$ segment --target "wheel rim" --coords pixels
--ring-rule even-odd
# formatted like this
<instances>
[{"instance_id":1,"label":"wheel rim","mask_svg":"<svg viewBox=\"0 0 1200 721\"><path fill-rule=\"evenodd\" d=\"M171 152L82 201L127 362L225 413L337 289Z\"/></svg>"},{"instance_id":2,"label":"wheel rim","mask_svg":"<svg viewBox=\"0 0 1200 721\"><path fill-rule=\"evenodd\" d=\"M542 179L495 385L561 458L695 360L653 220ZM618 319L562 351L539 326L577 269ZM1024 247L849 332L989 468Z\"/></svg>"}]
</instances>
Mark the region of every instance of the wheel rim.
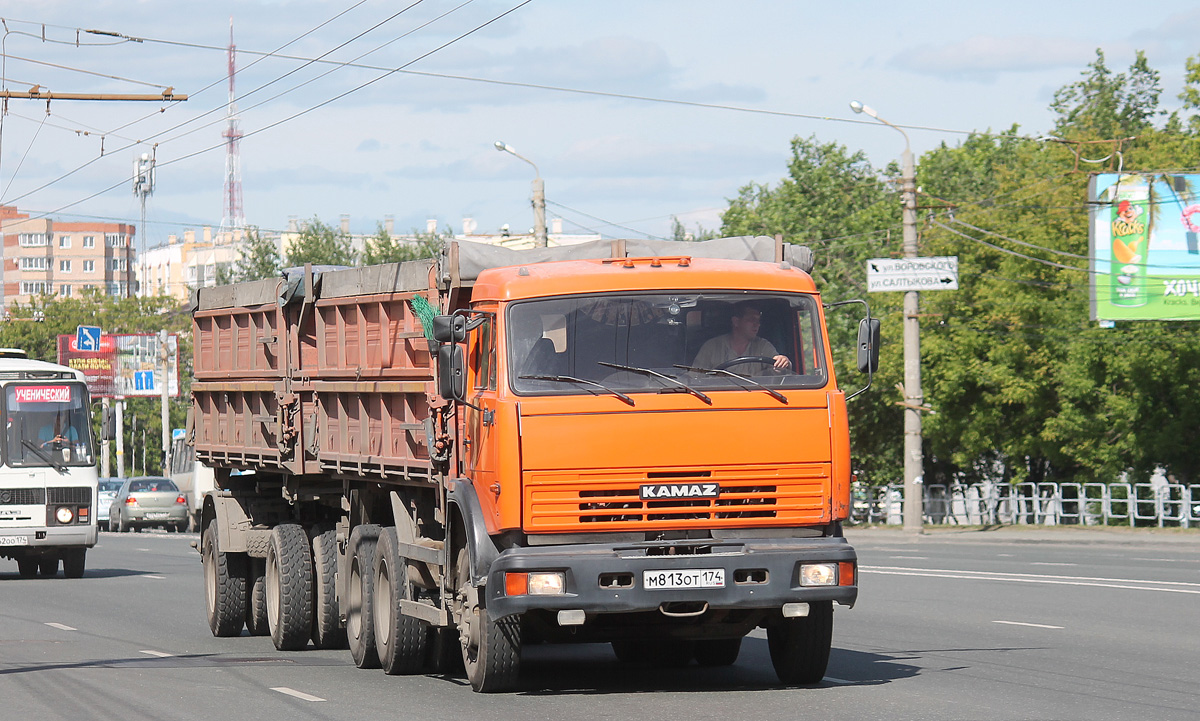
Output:
<instances>
[{"instance_id":1,"label":"wheel rim","mask_svg":"<svg viewBox=\"0 0 1200 721\"><path fill-rule=\"evenodd\" d=\"M361 571L357 552L355 552L351 559L348 583L348 605L346 626L349 637L357 640L361 637L362 629L362 620L361 616L362 604Z\"/></svg>"},{"instance_id":2,"label":"wheel rim","mask_svg":"<svg viewBox=\"0 0 1200 721\"><path fill-rule=\"evenodd\" d=\"M457 582L455 597L456 612L461 645L463 649L463 659L469 675L478 660L479 642L478 593L471 583L468 551L464 548L459 551L456 568Z\"/></svg>"},{"instance_id":3,"label":"wheel rim","mask_svg":"<svg viewBox=\"0 0 1200 721\"><path fill-rule=\"evenodd\" d=\"M373 610L375 627L376 641L379 646L385 648L389 646L392 639L394 604L390 574L387 562L384 560L379 563L378 572L375 577Z\"/></svg>"},{"instance_id":4,"label":"wheel rim","mask_svg":"<svg viewBox=\"0 0 1200 721\"><path fill-rule=\"evenodd\" d=\"M217 585L215 564L216 559L211 538L211 535L204 545L205 551L205 562L203 566L205 581L206 600L207 610L210 618L214 616L216 605L216 585Z\"/></svg>"},{"instance_id":5,"label":"wheel rim","mask_svg":"<svg viewBox=\"0 0 1200 721\"><path fill-rule=\"evenodd\" d=\"M271 551L268 555L265 579L265 591L268 620L268 628L273 629L278 626L280 613L279 605L280 597L280 572L277 555Z\"/></svg>"}]
</instances>

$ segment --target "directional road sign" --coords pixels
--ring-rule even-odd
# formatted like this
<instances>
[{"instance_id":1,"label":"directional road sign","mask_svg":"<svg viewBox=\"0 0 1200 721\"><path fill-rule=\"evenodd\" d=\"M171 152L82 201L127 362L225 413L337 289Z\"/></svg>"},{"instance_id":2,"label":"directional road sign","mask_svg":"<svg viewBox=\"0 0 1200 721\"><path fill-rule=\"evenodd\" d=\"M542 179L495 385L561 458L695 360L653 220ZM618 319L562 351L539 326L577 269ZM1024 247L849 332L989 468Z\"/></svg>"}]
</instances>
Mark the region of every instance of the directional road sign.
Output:
<instances>
[{"instance_id":1,"label":"directional road sign","mask_svg":"<svg viewBox=\"0 0 1200 721\"><path fill-rule=\"evenodd\" d=\"M94 326L85 326L81 325L77 327L76 344L77 349L81 351L100 351L101 328Z\"/></svg>"},{"instance_id":2,"label":"directional road sign","mask_svg":"<svg viewBox=\"0 0 1200 721\"><path fill-rule=\"evenodd\" d=\"M867 292L893 292L947 290L958 290L958 260L956 256L944 257L902 258L871 259L867 261Z\"/></svg>"}]
</instances>

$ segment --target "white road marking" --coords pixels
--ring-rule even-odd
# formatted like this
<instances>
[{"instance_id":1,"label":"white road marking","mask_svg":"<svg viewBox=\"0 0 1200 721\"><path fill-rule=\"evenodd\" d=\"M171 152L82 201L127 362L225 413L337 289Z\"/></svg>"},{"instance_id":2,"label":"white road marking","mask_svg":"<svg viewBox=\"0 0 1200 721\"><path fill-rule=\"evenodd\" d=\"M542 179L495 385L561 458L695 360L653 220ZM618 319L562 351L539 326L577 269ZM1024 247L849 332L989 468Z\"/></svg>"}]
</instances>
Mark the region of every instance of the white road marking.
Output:
<instances>
[{"instance_id":1,"label":"white road marking","mask_svg":"<svg viewBox=\"0 0 1200 721\"><path fill-rule=\"evenodd\" d=\"M78 629L68 626L63 624L52 622L48 622L44 624L46 625L60 630L69 631L74 631Z\"/></svg>"},{"instance_id":2,"label":"white road marking","mask_svg":"<svg viewBox=\"0 0 1200 721\"><path fill-rule=\"evenodd\" d=\"M1079 565L1075 563L1061 562L1030 562L1029 566L1030 565L1035 566L1076 566Z\"/></svg>"},{"instance_id":3,"label":"white road marking","mask_svg":"<svg viewBox=\"0 0 1200 721\"><path fill-rule=\"evenodd\" d=\"M1068 576L992 572L939 569L922 569L916 568L859 566L860 572L877 573L888 575L999 581L1025 583L1041 583L1055 585L1065 585L1182 593L1200 595L1200 583Z\"/></svg>"},{"instance_id":4,"label":"white road marking","mask_svg":"<svg viewBox=\"0 0 1200 721\"><path fill-rule=\"evenodd\" d=\"M1031 623L999 620L994 620L993 623L1000 624L1019 626L1048 629L1053 629L1060 630L1065 628L1060 626Z\"/></svg>"},{"instance_id":5,"label":"white road marking","mask_svg":"<svg viewBox=\"0 0 1200 721\"><path fill-rule=\"evenodd\" d=\"M906 556L897 555L893 556L888 557L892 559L903 560L928 560L928 556Z\"/></svg>"},{"instance_id":6,"label":"white road marking","mask_svg":"<svg viewBox=\"0 0 1200 721\"><path fill-rule=\"evenodd\" d=\"M271 690L303 700L314 702L322 702L326 700L322 698L311 695L286 687L273 687Z\"/></svg>"},{"instance_id":7,"label":"white road marking","mask_svg":"<svg viewBox=\"0 0 1200 721\"><path fill-rule=\"evenodd\" d=\"M148 574L143 576L143 578L163 580L166 577L159 575L152 575Z\"/></svg>"},{"instance_id":8,"label":"white road marking","mask_svg":"<svg viewBox=\"0 0 1200 721\"><path fill-rule=\"evenodd\" d=\"M153 650L141 650L140 653L146 654L152 656L162 658L168 658L173 657L173 654L166 653Z\"/></svg>"}]
</instances>

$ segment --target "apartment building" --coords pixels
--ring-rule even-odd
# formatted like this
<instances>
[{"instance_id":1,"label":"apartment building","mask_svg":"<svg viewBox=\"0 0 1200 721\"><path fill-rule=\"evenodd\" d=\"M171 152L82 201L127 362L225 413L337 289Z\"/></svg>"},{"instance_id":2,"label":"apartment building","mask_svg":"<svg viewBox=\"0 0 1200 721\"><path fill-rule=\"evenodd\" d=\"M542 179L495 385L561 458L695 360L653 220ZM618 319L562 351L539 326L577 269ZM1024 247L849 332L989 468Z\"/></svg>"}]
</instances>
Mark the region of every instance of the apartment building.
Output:
<instances>
[{"instance_id":1,"label":"apartment building","mask_svg":"<svg viewBox=\"0 0 1200 721\"><path fill-rule=\"evenodd\" d=\"M88 222L64 222L45 217L33 218L12 206L0 206L0 233L3 237L3 256L0 305L7 307L15 302L28 303L35 297L46 294L67 297L93 289L106 295L125 296L134 292L134 225L122 223Z\"/></svg>"}]
</instances>

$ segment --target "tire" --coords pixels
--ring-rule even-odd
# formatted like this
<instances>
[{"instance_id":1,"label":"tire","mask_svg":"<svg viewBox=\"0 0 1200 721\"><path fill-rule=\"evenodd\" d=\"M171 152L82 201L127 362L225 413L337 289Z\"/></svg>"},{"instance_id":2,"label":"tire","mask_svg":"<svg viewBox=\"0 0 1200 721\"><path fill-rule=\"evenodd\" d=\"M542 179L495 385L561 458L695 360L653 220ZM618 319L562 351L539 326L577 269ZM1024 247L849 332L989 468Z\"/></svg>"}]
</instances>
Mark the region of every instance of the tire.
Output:
<instances>
[{"instance_id":1,"label":"tire","mask_svg":"<svg viewBox=\"0 0 1200 721\"><path fill-rule=\"evenodd\" d=\"M380 526L373 524L362 524L354 528L349 539L349 548L346 609L346 630L348 643L355 665L360 668L379 668L379 659L374 634L371 601L373 597L373 562Z\"/></svg>"},{"instance_id":2,"label":"tire","mask_svg":"<svg viewBox=\"0 0 1200 721\"><path fill-rule=\"evenodd\" d=\"M313 622L311 636L314 646L320 649L338 649L346 647L346 630L341 624L337 596L337 567L338 563L336 529L319 526L314 529L311 540L314 576L313 583Z\"/></svg>"},{"instance_id":3,"label":"tire","mask_svg":"<svg viewBox=\"0 0 1200 721\"><path fill-rule=\"evenodd\" d=\"M398 543L395 527L390 527L382 530L377 546L373 566L374 579L372 608L376 645L381 667L387 675L422 673L427 668L426 657L429 632L427 623L403 614L400 609L400 600L415 600L415 593L409 581L407 560L398 554Z\"/></svg>"},{"instance_id":4,"label":"tire","mask_svg":"<svg viewBox=\"0 0 1200 721\"><path fill-rule=\"evenodd\" d=\"M244 554L223 553L219 550L215 525L211 521L202 535L202 559L205 590L207 620L212 634L217 637L230 637L239 635L245 623L246 609L246 558Z\"/></svg>"},{"instance_id":5,"label":"tire","mask_svg":"<svg viewBox=\"0 0 1200 721\"><path fill-rule=\"evenodd\" d=\"M833 623L832 601L810 602L809 615L805 617L779 618L767 626L768 645L773 666L781 682L786 685L809 685L819 683L825 675L831 648Z\"/></svg>"},{"instance_id":6,"label":"tire","mask_svg":"<svg viewBox=\"0 0 1200 721\"><path fill-rule=\"evenodd\" d=\"M38 567L38 560L33 557L25 556L17 559L19 575L22 578L33 578L37 575Z\"/></svg>"},{"instance_id":7,"label":"tire","mask_svg":"<svg viewBox=\"0 0 1200 721\"><path fill-rule=\"evenodd\" d=\"M514 615L492 620L471 579L469 554L466 548L460 548L455 565L456 590L455 597L456 615L465 670L474 692L507 692L515 687L519 677L521 646L521 626L519 616Z\"/></svg>"},{"instance_id":8,"label":"tire","mask_svg":"<svg viewBox=\"0 0 1200 721\"><path fill-rule=\"evenodd\" d=\"M728 666L735 663L739 655L742 638L733 639L708 639L696 641L693 649L694 657L701 666L709 667Z\"/></svg>"},{"instance_id":9,"label":"tire","mask_svg":"<svg viewBox=\"0 0 1200 721\"><path fill-rule=\"evenodd\" d=\"M59 558L56 556L43 556L38 561L38 572L41 577L52 577L57 575L59 566Z\"/></svg>"},{"instance_id":10,"label":"tire","mask_svg":"<svg viewBox=\"0 0 1200 721\"><path fill-rule=\"evenodd\" d=\"M283 524L273 528L267 554L265 578L265 595L268 624L273 643L277 649L283 651L304 649L311 635L313 570L309 540L303 528L296 524Z\"/></svg>"},{"instance_id":11,"label":"tire","mask_svg":"<svg viewBox=\"0 0 1200 721\"><path fill-rule=\"evenodd\" d=\"M265 636L270 634L267 615L265 576L265 562L259 559L249 558L246 565L248 570L247 579L246 628L252 636Z\"/></svg>"},{"instance_id":12,"label":"tire","mask_svg":"<svg viewBox=\"0 0 1200 721\"><path fill-rule=\"evenodd\" d=\"M74 579L81 578L84 573L86 562L86 548L75 548L64 551L62 562L65 577Z\"/></svg>"}]
</instances>

